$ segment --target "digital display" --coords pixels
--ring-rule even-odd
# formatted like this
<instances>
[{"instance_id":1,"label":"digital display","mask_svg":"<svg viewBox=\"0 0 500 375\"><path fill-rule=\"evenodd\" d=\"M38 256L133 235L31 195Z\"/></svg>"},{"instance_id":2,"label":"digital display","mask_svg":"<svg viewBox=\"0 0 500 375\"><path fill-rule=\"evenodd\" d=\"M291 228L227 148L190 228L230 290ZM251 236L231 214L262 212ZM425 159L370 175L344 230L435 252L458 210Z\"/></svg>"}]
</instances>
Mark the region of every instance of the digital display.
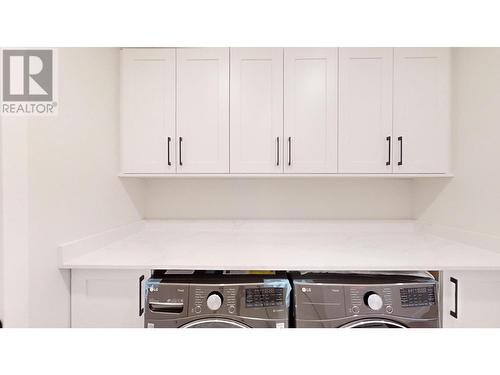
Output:
<instances>
[{"instance_id":1,"label":"digital display","mask_svg":"<svg viewBox=\"0 0 500 375\"><path fill-rule=\"evenodd\" d=\"M284 290L283 288L278 288L271 287L267 288L252 288L246 289L245 302L245 306L248 308L268 307L277 306L281 306L284 302L283 298Z\"/></svg>"},{"instance_id":2,"label":"digital display","mask_svg":"<svg viewBox=\"0 0 500 375\"><path fill-rule=\"evenodd\" d=\"M402 307L415 307L430 306L436 304L435 292L435 288L432 286L428 287L404 288L400 290L401 303Z\"/></svg>"}]
</instances>

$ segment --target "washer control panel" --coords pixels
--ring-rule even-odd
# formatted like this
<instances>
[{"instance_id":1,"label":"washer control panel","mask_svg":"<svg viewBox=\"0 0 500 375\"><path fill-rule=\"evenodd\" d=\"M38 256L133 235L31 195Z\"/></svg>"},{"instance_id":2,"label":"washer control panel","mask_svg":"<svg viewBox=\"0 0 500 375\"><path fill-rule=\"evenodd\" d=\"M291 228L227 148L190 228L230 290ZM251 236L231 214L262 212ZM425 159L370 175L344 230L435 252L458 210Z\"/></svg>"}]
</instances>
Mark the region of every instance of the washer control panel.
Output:
<instances>
[{"instance_id":1,"label":"washer control panel","mask_svg":"<svg viewBox=\"0 0 500 375\"><path fill-rule=\"evenodd\" d=\"M402 307L406 308L411 307L415 307L430 306L436 304L435 288L432 286L428 286L423 287L401 288L400 291L400 295L401 303Z\"/></svg>"},{"instance_id":2,"label":"washer control panel","mask_svg":"<svg viewBox=\"0 0 500 375\"><path fill-rule=\"evenodd\" d=\"M286 289L281 287L268 286L216 285L191 285L190 294L190 314L195 315L215 314L220 315L243 315L248 314L266 317L270 314L279 314L286 309Z\"/></svg>"},{"instance_id":3,"label":"washer control panel","mask_svg":"<svg viewBox=\"0 0 500 375\"><path fill-rule=\"evenodd\" d=\"M386 314L392 314L394 310L393 307L393 292L390 287L380 286L358 286L352 285L346 288L346 301L350 301L346 307L348 315L369 314L373 313Z\"/></svg>"},{"instance_id":4,"label":"washer control panel","mask_svg":"<svg viewBox=\"0 0 500 375\"><path fill-rule=\"evenodd\" d=\"M237 286L218 286L192 285L191 288L190 299L191 313L197 315L211 313L230 314L234 314L236 310L237 300Z\"/></svg>"},{"instance_id":5,"label":"washer control panel","mask_svg":"<svg viewBox=\"0 0 500 375\"><path fill-rule=\"evenodd\" d=\"M284 288L268 287L262 287L260 288L247 288L245 291L245 306L248 308L282 306L284 303Z\"/></svg>"}]
</instances>

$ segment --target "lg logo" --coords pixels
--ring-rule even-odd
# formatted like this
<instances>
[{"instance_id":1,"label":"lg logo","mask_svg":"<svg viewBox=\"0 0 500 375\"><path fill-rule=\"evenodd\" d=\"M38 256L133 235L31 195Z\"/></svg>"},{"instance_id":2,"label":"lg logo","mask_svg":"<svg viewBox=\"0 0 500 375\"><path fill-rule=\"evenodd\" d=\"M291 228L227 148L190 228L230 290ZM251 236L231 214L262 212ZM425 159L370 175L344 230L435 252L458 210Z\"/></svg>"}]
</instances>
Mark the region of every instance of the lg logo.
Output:
<instances>
[{"instance_id":1,"label":"lg logo","mask_svg":"<svg viewBox=\"0 0 500 375\"><path fill-rule=\"evenodd\" d=\"M3 50L3 102L16 101L53 101L53 50Z\"/></svg>"}]
</instances>

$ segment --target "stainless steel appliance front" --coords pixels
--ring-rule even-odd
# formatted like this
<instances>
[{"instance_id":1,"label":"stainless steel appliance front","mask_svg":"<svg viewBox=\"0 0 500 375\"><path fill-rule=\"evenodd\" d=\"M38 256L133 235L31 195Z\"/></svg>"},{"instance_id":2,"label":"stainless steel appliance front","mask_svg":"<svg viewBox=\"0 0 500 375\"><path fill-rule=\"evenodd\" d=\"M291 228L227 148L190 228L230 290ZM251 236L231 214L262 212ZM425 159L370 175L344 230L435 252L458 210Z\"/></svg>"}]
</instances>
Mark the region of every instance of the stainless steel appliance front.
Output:
<instances>
[{"instance_id":1,"label":"stainless steel appliance front","mask_svg":"<svg viewBox=\"0 0 500 375\"><path fill-rule=\"evenodd\" d=\"M296 327L322 327L371 328L396 328L439 327L439 312L437 283L433 278L412 276L401 274L385 275L363 274L312 273L304 274L294 273L292 278L294 306L293 314Z\"/></svg>"},{"instance_id":2,"label":"stainless steel appliance front","mask_svg":"<svg viewBox=\"0 0 500 375\"><path fill-rule=\"evenodd\" d=\"M146 284L146 300L145 327L154 328L266 328L286 328L289 324L289 297L291 289L286 273L280 272L270 275L233 275L214 272L197 272L192 275L170 275L156 271Z\"/></svg>"}]
</instances>

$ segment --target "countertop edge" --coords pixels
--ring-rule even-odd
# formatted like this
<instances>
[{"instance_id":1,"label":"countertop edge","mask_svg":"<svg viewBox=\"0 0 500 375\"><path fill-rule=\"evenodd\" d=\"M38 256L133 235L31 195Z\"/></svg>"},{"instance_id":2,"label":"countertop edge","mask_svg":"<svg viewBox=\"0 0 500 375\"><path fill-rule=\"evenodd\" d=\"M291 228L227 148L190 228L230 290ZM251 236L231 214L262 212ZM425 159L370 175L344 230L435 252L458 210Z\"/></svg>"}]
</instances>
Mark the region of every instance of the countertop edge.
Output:
<instances>
[{"instance_id":1,"label":"countertop edge","mask_svg":"<svg viewBox=\"0 0 500 375\"><path fill-rule=\"evenodd\" d=\"M311 226L312 231L322 225L314 226L314 224L331 225L338 225L356 233L356 227L369 229L371 233L375 233L379 230L397 233L405 233L412 232L432 235L441 239L454 242L458 245L489 251L493 254L498 254L500 260L500 238L480 234L443 226L436 226L412 220L271 220L239 220L142 220L127 224L74 241L59 245L59 269L66 269L182 269L214 269L214 265L199 259L191 264L167 264L160 262L152 264L147 262L127 263L122 264L107 261L105 256L99 261L89 263L84 256L114 244L149 228L156 230L162 230L164 224L166 229L170 224L190 227L198 225L206 225L210 228L217 225L228 226L230 230L238 230L240 225L249 226L251 231L256 226L265 225L266 230L273 230L274 225L297 223ZM267 270L274 269L322 271L332 271L359 270L364 271L401 270L450 270L454 269L469 270L500 270L500 263L486 264L479 262L475 264L443 264L442 260L435 263L425 261L421 263L417 262L410 266L402 263L396 266L386 265L372 267L361 264L332 264L319 266L296 266L284 262L283 267L273 267L277 264L264 266L256 264L245 266L238 264L222 263L219 269L234 269L243 270L258 269Z\"/></svg>"}]
</instances>

